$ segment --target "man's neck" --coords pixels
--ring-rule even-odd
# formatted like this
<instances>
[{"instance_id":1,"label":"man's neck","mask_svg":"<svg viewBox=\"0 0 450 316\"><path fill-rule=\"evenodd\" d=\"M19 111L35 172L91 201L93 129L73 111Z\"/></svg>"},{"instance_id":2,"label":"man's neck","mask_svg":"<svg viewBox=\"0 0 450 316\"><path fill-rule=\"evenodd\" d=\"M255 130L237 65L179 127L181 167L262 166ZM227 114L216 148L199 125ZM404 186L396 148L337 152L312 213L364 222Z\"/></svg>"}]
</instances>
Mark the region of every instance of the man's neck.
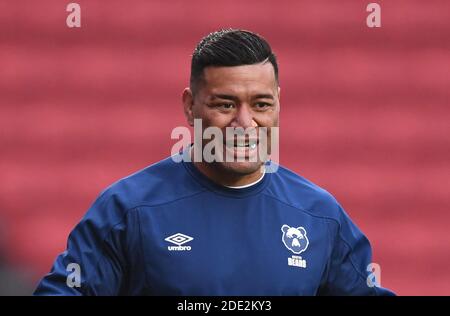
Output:
<instances>
[{"instance_id":1,"label":"man's neck","mask_svg":"<svg viewBox=\"0 0 450 316\"><path fill-rule=\"evenodd\" d=\"M252 173L248 174L243 174L233 173L226 170L217 165L212 163L198 162L194 162L195 167L203 174L207 177L214 182L219 184L223 186L232 187L236 187L245 186L257 182L266 174L259 169Z\"/></svg>"}]
</instances>

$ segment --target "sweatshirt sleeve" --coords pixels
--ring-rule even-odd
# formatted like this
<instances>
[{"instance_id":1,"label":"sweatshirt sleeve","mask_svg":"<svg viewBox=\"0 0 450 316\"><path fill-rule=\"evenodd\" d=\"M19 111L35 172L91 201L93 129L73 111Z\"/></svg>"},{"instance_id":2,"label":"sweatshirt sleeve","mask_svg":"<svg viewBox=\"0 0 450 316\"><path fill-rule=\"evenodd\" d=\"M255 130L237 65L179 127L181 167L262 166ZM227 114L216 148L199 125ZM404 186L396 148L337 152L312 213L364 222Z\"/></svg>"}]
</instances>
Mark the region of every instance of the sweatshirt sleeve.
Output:
<instances>
[{"instance_id":1,"label":"sweatshirt sleeve","mask_svg":"<svg viewBox=\"0 0 450 316\"><path fill-rule=\"evenodd\" d=\"M126 243L125 235L126 225L126 214L117 198L109 192L104 192L94 203L83 218L69 235L66 250L57 257L50 272L40 281L33 295L116 295L120 292L127 264Z\"/></svg>"},{"instance_id":2,"label":"sweatshirt sleeve","mask_svg":"<svg viewBox=\"0 0 450 316\"><path fill-rule=\"evenodd\" d=\"M331 254L326 270L323 276L319 290L317 295L335 295L339 296L350 295L357 295L364 296L372 295L376 296L395 295L393 292L381 287L376 277L378 273L373 273L369 266L372 262L372 253L371 246L367 238L351 220L342 208L339 205L340 219L336 229L332 233L334 236L334 243L332 247Z\"/></svg>"}]
</instances>

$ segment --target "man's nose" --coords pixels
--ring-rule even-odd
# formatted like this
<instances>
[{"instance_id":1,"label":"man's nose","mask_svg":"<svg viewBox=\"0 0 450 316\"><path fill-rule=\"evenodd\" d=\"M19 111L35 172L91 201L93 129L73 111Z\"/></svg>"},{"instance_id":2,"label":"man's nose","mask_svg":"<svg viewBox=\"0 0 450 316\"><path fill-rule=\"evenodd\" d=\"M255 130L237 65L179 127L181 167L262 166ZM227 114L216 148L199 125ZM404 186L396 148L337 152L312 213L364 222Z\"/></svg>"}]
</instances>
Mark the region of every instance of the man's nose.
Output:
<instances>
[{"instance_id":1,"label":"man's nose","mask_svg":"<svg viewBox=\"0 0 450 316\"><path fill-rule=\"evenodd\" d=\"M236 111L236 116L235 116L231 125L233 127L240 127L244 128L253 127L257 127L257 124L254 119L253 114L248 105L242 104L242 105L238 107L238 111Z\"/></svg>"}]
</instances>

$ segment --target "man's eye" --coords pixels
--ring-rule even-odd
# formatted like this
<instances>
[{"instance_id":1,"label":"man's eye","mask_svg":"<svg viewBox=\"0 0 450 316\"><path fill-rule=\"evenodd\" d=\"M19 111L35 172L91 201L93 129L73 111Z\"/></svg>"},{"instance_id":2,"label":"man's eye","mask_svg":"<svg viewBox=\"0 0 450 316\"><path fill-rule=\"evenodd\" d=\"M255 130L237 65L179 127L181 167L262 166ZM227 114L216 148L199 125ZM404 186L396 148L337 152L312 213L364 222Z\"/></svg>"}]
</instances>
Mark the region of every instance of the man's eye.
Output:
<instances>
[{"instance_id":1,"label":"man's eye","mask_svg":"<svg viewBox=\"0 0 450 316\"><path fill-rule=\"evenodd\" d=\"M234 108L234 104L230 103L223 103L215 105L219 108L226 109L228 109L226 110Z\"/></svg>"},{"instance_id":2,"label":"man's eye","mask_svg":"<svg viewBox=\"0 0 450 316\"><path fill-rule=\"evenodd\" d=\"M271 106L271 104L264 102L259 102L255 104L255 107L258 109L264 109Z\"/></svg>"}]
</instances>

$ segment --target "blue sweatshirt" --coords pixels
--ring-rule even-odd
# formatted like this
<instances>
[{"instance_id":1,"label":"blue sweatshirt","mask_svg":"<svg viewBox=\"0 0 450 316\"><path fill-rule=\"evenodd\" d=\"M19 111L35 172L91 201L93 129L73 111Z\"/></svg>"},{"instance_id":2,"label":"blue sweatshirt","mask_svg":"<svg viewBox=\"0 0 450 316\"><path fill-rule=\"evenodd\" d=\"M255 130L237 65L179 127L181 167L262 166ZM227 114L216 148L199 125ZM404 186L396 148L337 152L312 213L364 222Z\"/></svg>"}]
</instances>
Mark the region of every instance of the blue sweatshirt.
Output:
<instances>
[{"instance_id":1,"label":"blue sweatshirt","mask_svg":"<svg viewBox=\"0 0 450 316\"><path fill-rule=\"evenodd\" d=\"M298 175L280 166L275 173L266 173L261 181L249 187L237 189L220 186L207 178L190 162L176 162L170 157L121 180L106 189L98 198L68 237L67 249L56 260L50 273L43 278L35 291L34 295L252 295L389 295L394 293L380 287L372 286L367 268L371 261L371 248L369 242L337 202L329 193Z\"/></svg>"}]
</instances>

